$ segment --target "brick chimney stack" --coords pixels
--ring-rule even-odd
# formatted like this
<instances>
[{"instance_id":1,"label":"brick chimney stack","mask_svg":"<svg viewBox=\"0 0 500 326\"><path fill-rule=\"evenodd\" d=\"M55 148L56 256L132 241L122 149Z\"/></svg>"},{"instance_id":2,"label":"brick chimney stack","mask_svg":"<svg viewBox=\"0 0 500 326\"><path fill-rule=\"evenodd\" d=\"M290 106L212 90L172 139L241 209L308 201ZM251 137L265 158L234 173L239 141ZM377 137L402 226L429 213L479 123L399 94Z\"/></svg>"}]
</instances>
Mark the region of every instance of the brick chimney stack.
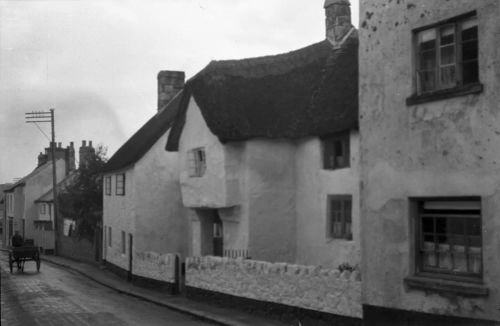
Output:
<instances>
[{"instance_id":1,"label":"brick chimney stack","mask_svg":"<svg viewBox=\"0 0 500 326\"><path fill-rule=\"evenodd\" d=\"M347 33L353 28L351 21L351 15L350 4L349 0L325 0L324 6L326 19L325 18L326 30L326 37L334 46L339 44Z\"/></svg>"},{"instance_id":2,"label":"brick chimney stack","mask_svg":"<svg viewBox=\"0 0 500 326\"><path fill-rule=\"evenodd\" d=\"M160 111L166 104L172 100L177 93L183 89L185 81L185 73L182 71L167 71L160 71L157 78L158 82L158 106L157 110Z\"/></svg>"},{"instance_id":3,"label":"brick chimney stack","mask_svg":"<svg viewBox=\"0 0 500 326\"><path fill-rule=\"evenodd\" d=\"M79 167L86 165L88 161L91 157L95 155L95 150L92 146L92 141L89 141L89 145L87 147L87 143L84 139L81 146L79 150Z\"/></svg>"},{"instance_id":4,"label":"brick chimney stack","mask_svg":"<svg viewBox=\"0 0 500 326\"><path fill-rule=\"evenodd\" d=\"M70 145L66 147L66 158L65 156L66 164L66 174L67 174L71 171L75 170L76 167L75 162L75 156L74 143L70 141Z\"/></svg>"},{"instance_id":5,"label":"brick chimney stack","mask_svg":"<svg viewBox=\"0 0 500 326\"><path fill-rule=\"evenodd\" d=\"M48 162L49 158L48 155L41 152L40 152L38 156L38 162L37 167L39 167L44 164Z\"/></svg>"}]
</instances>

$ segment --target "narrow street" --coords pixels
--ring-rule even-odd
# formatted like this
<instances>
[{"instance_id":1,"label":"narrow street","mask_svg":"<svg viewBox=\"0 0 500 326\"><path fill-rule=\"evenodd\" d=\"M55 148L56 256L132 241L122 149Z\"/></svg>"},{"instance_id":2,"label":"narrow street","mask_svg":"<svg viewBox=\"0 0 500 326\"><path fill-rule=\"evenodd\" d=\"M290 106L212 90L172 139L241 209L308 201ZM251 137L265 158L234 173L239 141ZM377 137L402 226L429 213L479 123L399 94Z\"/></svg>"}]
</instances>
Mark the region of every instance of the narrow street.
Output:
<instances>
[{"instance_id":1,"label":"narrow street","mask_svg":"<svg viewBox=\"0 0 500 326\"><path fill-rule=\"evenodd\" d=\"M73 326L88 325L187 325L197 326L210 324L187 315L183 314L116 292L75 273L57 267L48 263L42 262L40 273L36 273L35 262L26 262L24 274L15 269L13 274L9 273L7 254L3 250L0 254L1 284L1 325L9 326L26 325L69 325Z\"/></svg>"}]
</instances>

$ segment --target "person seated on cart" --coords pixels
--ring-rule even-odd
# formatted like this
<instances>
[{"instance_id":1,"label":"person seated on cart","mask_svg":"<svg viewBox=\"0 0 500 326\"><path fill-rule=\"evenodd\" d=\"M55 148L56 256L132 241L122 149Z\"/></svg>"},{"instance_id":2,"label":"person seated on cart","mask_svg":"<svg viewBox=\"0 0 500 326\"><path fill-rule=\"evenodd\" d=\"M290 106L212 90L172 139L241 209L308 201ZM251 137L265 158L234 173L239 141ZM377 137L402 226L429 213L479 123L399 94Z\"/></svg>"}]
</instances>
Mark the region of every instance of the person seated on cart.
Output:
<instances>
[{"instance_id":1,"label":"person seated on cart","mask_svg":"<svg viewBox=\"0 0 500 326\"><path fill-rule=\"evenodd\" d=\"M15 247L19 247L23 246L24 242L24 241L23 237L19 234L19 231L15 231L15 233L11 240L12 242L12 246Z\"/></svg>"},{"instance_id":2,"label":"person seated on cart","mask_svg":"<svg viewBox=\"0 0 500 326\"><path fill-rule=\"evenodd\" d=\"M11 240L12 244L13 247L15 248L22 247L24 243L24 239L23 238L19 233L19 231L15 231L15 233ZM16 262L18 269L20 269L22 264L14 252L14 261Z\"/></svg>"}]
</instances>

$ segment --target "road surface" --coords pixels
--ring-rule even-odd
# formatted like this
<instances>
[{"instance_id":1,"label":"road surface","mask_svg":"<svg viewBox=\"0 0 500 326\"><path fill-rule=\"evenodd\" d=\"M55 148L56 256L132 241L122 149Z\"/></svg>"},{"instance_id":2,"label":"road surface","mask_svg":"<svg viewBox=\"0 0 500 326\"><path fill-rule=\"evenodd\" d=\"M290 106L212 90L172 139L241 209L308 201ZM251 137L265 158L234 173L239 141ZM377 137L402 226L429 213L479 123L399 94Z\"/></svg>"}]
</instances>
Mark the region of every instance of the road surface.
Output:
<instances>
[{"instance_id":1,"label":"road surface","mask_svg":"<svg viewBox=\"0 0 500 326\"><path fill-rule=\"evenodd\" d=\"M36 272L35 262L26 262L24 273L17 272L16 267L13 274L9 273L7 253L0 251L1 287L1 326L36 326L41 325L74 326L155 325L181 325L191 326L214 325L209 323L136 298L122 294L105 287L71 271L43 262L40 273Z\"/></svg>"}]
</instances>

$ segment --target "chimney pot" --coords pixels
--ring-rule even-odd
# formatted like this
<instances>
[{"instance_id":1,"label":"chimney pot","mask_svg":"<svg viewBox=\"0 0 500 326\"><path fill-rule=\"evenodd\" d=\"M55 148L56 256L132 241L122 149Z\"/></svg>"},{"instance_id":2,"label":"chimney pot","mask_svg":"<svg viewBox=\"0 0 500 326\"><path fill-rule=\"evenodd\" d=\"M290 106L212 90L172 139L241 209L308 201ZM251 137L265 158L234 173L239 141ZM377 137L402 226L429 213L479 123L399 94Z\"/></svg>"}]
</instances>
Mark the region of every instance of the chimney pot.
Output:
<instances>
[{"instance_id":1,"label":"chimney pot","mask_svg":"<svg viewBox=\"0 0 500 326\"><path fill-rule=\"evenodd\" d=\"M92 147L92 142L93 141L89 140L89 147Z\"/></svg>"},{"instance_id":2,"label":"chimney pot","mask_svg":"<svg viewBox=\"0 0 500 326\"><path fill-rule=\"evenodd\" d=\"M334 45L338 45L343 38L349 31L352 28L351 19L350 2L347 0L325 0L324 5L325 10L326 38Z\"/></svg>"},{"instance_id":3,"label":"chimney pot","mask_svg":"<svg viewBox=\"0 0 500 326\"><path fill-rule=\"evenodd\" d=\"M70 143L70 147L73 148L74 147L74 143L72 140Z\"/></svg>"},{"instance_id":4,"label":"chimney pot","mask_svg":"<svg viewBox=\"0 0 500 326\"><path fill-rule=\"evenodd\" d=\"M166 70L164 71L160 71L157 78L158 84L158 106L157 110L159 111L174 98L177 93L181 91L184 87L185 79L185 73L182 71L172 71Z\"/></svg>"},{"instance_id":5,"label":"chimney pot","mask_svg":"<svg viewBox=\"0 0 500 326\"><path fill-rule=\"evenodd\" d=\"M82 147L86 147L86 141L84 140L82 140Z\"/></svg>"}]
</instances>

